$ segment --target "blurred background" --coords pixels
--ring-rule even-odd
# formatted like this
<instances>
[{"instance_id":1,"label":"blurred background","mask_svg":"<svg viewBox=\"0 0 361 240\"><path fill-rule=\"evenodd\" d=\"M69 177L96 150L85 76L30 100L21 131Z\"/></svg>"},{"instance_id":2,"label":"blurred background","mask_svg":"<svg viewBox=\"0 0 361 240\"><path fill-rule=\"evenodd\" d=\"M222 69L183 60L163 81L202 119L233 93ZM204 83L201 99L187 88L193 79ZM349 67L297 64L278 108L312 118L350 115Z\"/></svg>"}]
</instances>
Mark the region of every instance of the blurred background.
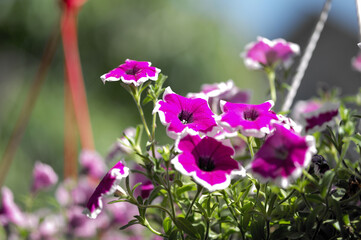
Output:
<instances>
[{"instance_id":1,"label":"blurred background","mask_svg":"<svg viewBox=\"0 0 361 240\"><path fill-rule=\"evenodd\" d=\"M140 123L135 104L126 91L116 82L103 85L99 77L128 59L152 61L152 65L162 69L162 73L169 77L166 83L177 93L184 95L189 92L198 92L202 84L232 80L242 89L252 89L252 103L258 104L268 99L268 86L264 75L260 72L249 71L245 68L240 55L247 43L261 36L272 39L280 37L299 44L303 50L314 27L324 2L323 0L262 0L244 1L230 0L226 1L206 0L195 1L187 0L182 1L140 0L133 1L117 0L105 0L101 1L89 0L80 11L78 22L79 47L93 130L97 150L104 156L125 128ZM10 135L38 68L45 45L54 29L59 27L60 8L57 0L0 0L0 154L2 155ZM64 108L64 70L62 46L60 41L57 51L48 73L41 92L5 183L14 191L15 197L28 191L31 183L31 170L36 159L52 165L62 180L63 168ZM330 16L298 95L297 99L306 99L315 95L317 86L342 87L342 94L353 94L360 85L358 73L353 71L350 64L351 58L357 54L358 32L355 0L334 0ZM158 124L158 135L166 142L164 126ZM145 109L149 115L152 109L149 103Z\"/></svg>"}]
</instances>

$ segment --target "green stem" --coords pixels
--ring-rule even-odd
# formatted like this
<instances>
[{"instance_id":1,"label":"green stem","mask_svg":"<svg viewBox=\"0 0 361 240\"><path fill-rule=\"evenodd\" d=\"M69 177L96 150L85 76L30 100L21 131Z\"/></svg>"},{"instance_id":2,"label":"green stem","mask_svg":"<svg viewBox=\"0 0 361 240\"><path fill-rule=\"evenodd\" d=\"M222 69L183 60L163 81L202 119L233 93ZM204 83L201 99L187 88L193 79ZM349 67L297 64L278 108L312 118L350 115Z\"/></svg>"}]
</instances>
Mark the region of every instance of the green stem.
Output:
<instances>
[{"instance_id":1,"label":"green stem","mask_svg":"<svg viewBox=\"0 0 361 240\"><path fill-rule=\"evenodd\" d=\"M253 143L254 140L253 137L247 137L247 142L251 156L252 160L254 158L254 154Z\"/></svg>"},{"instance_id":2,"label":"green stem","mask_svg":"<svg viewBox=\"0 0 361 240\"><path fill-rule=\"evenodd\" d=\"M277 99L275 83L275 78L276 78L274 69L269 69L265 72L267 72L267 76L269 80L270 90L271 99L272 99L275 104Z\"/></svg>"},{"instance_id":3,"label":"green stem","mask_svg":"<svg viewBox=\"0 0 361 240\"><path fill-rule=\"evenodd\" d=\"M224 191L226 190L222 190L222 193L225 201L231 214L239 229L242 237L241 239L245 239L245 233L244 233L241 225L238 220L236 215L233 210L233 207L229 204L229 200L226 192Z\"/></svg>"},{"instance_id":4,"label":"green stem","mask_svg":"<svg viewBox=\"0 0 361 240\"><path fill-rule=\"evenodd\" d=\"M187 219L187 217L188 217L195 202L197 200L203 189L203 187L198 185L197 190L197 192L191 204L188 209L186 214L185 219Z\"/></svg>"},{"instance_id":5,"label":"green stem","mask_svg":"<svg viewBox=\"0 0 361 240\"><path fill-rule=\"evenodd\" d=\"M146 219L145 220L144 225L153 233L159 236L165 237L165 235L164 235L160 232L159 232L152 227Z\"/></svg>"},{"instance_id":6,"label":"green stem","mask_svg":"<svg viewBox=\"0 0 361 240\"><path fill-rule=\"evenodd\" d=\"M144 113L142 107L140 103L140 99L141 99L138 89L137 88L133 96L133 93L132 95L136 103L140 116L146 132L150 141L152 141L152 136L150 132L147 124L145 118Z\"/></svg>"},{"instance_id":7,"label":"green stem","mask_svg":"<svg viewBox=\"0 0 361 240\"><path fill-rule=\"evenodd\" d=\"M278 205L280 205L288 200L296 191L294 188L291 193L287 196L286 197L286 198L281 201L280 201Z\"/></svg>"},{"instance_id":8,"label":"green stem","mask_svg":"<svg viewBox=\"0 0 361 240\"><path fill-rule=\"evenodd\" d=\"M168 196L170 203L173 215L174 219L176 215L174 205L173 198L172 196L170 183L169 176L169 170L168 166L166 170L167 176L167 188Z\"/></svg>"}]
</instances>

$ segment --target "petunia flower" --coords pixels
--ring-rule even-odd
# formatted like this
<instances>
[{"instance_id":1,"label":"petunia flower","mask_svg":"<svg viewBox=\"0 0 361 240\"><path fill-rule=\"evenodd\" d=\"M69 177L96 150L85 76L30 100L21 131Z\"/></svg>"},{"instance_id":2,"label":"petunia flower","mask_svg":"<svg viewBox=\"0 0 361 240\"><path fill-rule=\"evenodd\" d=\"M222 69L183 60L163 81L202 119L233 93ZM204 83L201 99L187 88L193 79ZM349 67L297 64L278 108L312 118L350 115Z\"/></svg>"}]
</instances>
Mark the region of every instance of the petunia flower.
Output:
<instances>
[{"instance_id":1,"label":"petunia flower","mask_svg":"<svg viewBox=\"0 0 361 240\"><path fill-rule=\"evenodd\" d=\"M274 124L275 130L272 135L269 136L259 150L255 155L254 159L248 167L254 176L256 178L264 182L269 180L282 187L285 188L289 185L290 181L300 176L302 172L302 168L306 167L310 162L313 156L316 152L314 137L310 136L303 137L294 132L287 129L283 126L278 124Z\"/></svg>"},{"instance_id":2,"label":"petunia flower","mask_svg":"<svg viewBox=\"0 0 361 240\"><path fill-rule=\"evenodd\" d=\"M257 69L262 69L265 67L275 67L278 63L286 67L290 66L292 62L292 58L300 53L300 49L298 45L294 43L288 42L283 39L279 39L271 40L262 37L258 37L256 42L252 42L248 44L245 48L245 52L241 53L241 57L243 57L245 65L250 69L259 70Z\"/></svg>"},{"instance_id":3,"label":"petunia flower","mask_svg":"<svg viewBox=\"0 0 361 240\"><path fill-rule=\"evenodd\" d=\"M52 186L58 181L58 177L51 166L47 165L38 161L35 164L33 171L33 181L31 191L34 193L40 190L42 190L48 188Z\"/></svg>"},{"instance_id":4,"label":"petunia flower","mask_svg":"<svg viewBox=\"0 0 361 240\"><path fill-rule=\"evenodd\" d=\"M295 105L293 109L292 115L294 120L303 126L304 132L309 134L326 129L326 126L334 124L334 119L338 116L339 112L339 104L332 102L327 102L323 103L318 101L312 100L307 101L298 101Z\"/></svg>"},{"instance_id":5,"label":"petunia flower","mask_svg":"<svg viewBox=\"0 0 361 240\"><path fill-rule=\"evenodd\" d=\"M358 55L352 58L351 63L353 69L359 72L361 72L361 53L358 54Z\"/></svg>"},{"instance_id":6,"label":"petunia flower","mask_svg":"<svg viewBox=\"0 0 361 240\"><path fill-rule=\"evenodd\" d=\"M219 141L211 137L206 136L202 137L185 132L183 137L177 139L175 146L177 151L181 153L171 160L176 170L187 176L192 176L194 181L211 191L219 190L227 188L230 184L232 177L237 175L241 176L245 176L245 170L237 161L233 159L234 151L229 140Z\"/></svg>"},{"instance_id":7,"label":"petunia flower","mask_svg":"<svg viewBox=\"0 0 361 240\"><path fill-rule=\"evenodd\" d=\"M160 120L163 125L167 126L167 133L169 137L175 139L186 129L191 129L197 132L210 135L214 133L218 130L216 122L214 118L214 114L209 107L207 102L205 99L197 98L187 98L176 94L172 91L170 87L167 87L165 91L163 96L163 100L158 101L153 111L153 115L158 112Z\"/></svg>"},{"instance_id":8,"label":"petunia flower","mask_svg":"<svg viewBox=\"0 0 361 240\"><path fill-rule=\"evenodd\" d=\"M120 188L119 184L122 178L125 178L129 173L129 168L125 167L120 160L115 166L113 166L103 178L93 193L88 202L84 211L85 214L90 218L95 219L101 211L103 206L102 199L103 196L108 196L114 194L117 190L124 191Z\"/></svg>"},{"instance_id":9,"label":"petunia flower","mask_svg":"<svg viewBox=\"0 0 361 240\"><path fill-rule=\"evenodd\" d=\"M273 101L271 100L264 103L258 105L246 104L240 104L221 101L221 108L223 112L218 119L218 123L230 131L240 131L243 135L248 136L253 136L259 138L263 137L271 132L271 120L278 120L277 116L274 112L270 110L273 105Z\"/></svg>"},{"instance_id":10,"label":"petunia flower","mask_svg":"<svg viewBox=\"0 0 361 240\"><path fill-rule=\"evenodd\" d=\"M237 103L248 103L251 95L250 91L243 91L234 85L234 83L231 79L226 82L224 82L213 84L206 84L202 85L200 93L189 93L186 97L199 98L203 98L208 99L208 103L212 111L217 114L220 113L220 101L223 100L228 102Z\"/></svg>"},{"instance_id":11,"label":"petunia flower","mask_svg":"<svg viewBox=\"0 0 361 240\"><path fill-rule=\"evenodd\" d=\"M84 172L94 178L99 178L103 176L106 171L106 166L103 159L96 151L90 150L83 150L80 154L79 160L81 165L82 165Z\"/></svg>"},{"instance_id":12,"label":"petunia flower","mask_svg":"<svg viewBox=\"0 0 361 240\"><path fill-rule=\"evenodd\" d=\"M0 225L5 226L6 226L11 223L12 223L19 226L23 226L26 224L26 220L24 215L21 211L19 207L15 204L13 197L13 194L10 189L4 186L1 190L2 199L1 203L0 214Z\"/></svg>"},{"instance_id":13,"label":"petunia flower","mask_svg":"<svg viewBox=\"0 0 361 240\"><path fill-rule=\"evenodd\" d=\"M302 131L302 126L293 121L292 119L280 114L277 115L278 120L275 120L272 122L277 123L294 132L300 134Z\"/></svg>"},{"instance_id":14,"label":"petunia flower","mask_svg":"<svg viewBox=\"0 0 361 240\"><path fill-rule=\"evenodd\" d=\"M105 74L100 77L104 84L107 81L117 81L121 80L124 84L134 84L134 86L139 86L148 80L156 81L161 70L155 67L151 67L151 62L142 61L138 61L127 59L124 64L122 64L116 68Z\"/></svg>"}]
</instances>

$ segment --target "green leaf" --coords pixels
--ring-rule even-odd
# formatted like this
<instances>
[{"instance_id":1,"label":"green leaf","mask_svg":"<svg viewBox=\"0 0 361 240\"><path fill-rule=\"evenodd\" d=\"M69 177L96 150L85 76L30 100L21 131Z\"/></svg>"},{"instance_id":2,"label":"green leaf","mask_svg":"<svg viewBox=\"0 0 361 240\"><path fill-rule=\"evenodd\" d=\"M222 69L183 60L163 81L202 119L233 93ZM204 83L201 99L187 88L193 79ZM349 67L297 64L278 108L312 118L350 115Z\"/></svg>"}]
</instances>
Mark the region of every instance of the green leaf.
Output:
<instances>
[{"instance_id":1,"label":"green leaf","mask_svg":"<svg viewBox=\"0 0 361 240\"><path fill-rule=\"evenodd\" d=\"M163 221L163 228L165 233L167 233L171 230L172 226L172 220L168 217L166 217Z\"/></svg>"},{"instance_id":2,"label":"green leaf","mask_svg":"<svg viewBox=\"0 0 361 240\"><path fill-rule=\"evenodd\" d=\"M178 229L174 229L170 234L169 236L169 240L178 240L178 237L177 237L179 230Z\"/></svg>"},{"instance_id":3,"label":"green leaf","mask_svg":"<svg viewBox=\"0 0 361 240\"><path fill-rule=\"evenodd\" d=\"M327 172L325 173L321 180L320 186L321 190L320 188L321 193L320 193L323 198L325 198L332 183L332 181L335 175L335 172L330 170L329 171L325 171Z\"/></svg>"},{"instance_id":4,"label":"green leaf","mask_svg":"<svg viewBox=\"0 0 361 240\"><path fill-rule=\"evenodd\" d=\"M125 225L119 228L119 230L123 230L133 225L138 224L139 224L139 221L136 219L134 219L130 221Z\"/></svg>"},{"instance_id":5,"label":"green leaf","mask_svg":"<svg viewBox=\"0 0 361 240\"><path fill-rule=\"evenodd\" d=\"M183 231L191 237L195 239L200 239L200 235L197 231L197 230L189 221L182 217L177 217L175 220L175 224L177 227L179 229Z\"/></svg>"},{"instance_id":6,"label":"green leaf","mask_svg":"<svg viewBox=\"0 0 361 240\"><path fill-rule=\"evenodd\" d=\"M196 185L193 183L188 183L190 184L186 184L181 187L177 188L176 192L177 196L179 196L184 193L187 192L191 191L195 191L196 189Z\"/></svg>"},{"instance_id":7,"label":"green leaf","mask_svg":"<svg viewBox=\"0 0 361 240\"><path fill-rule=\"evenodd\" d=\"M176 179L176 181L175 179L173 183L176 185L178 185L178 187L182 187L183 185L182 181L181 181L178 179Z\"/></svg>"}]
</instances>

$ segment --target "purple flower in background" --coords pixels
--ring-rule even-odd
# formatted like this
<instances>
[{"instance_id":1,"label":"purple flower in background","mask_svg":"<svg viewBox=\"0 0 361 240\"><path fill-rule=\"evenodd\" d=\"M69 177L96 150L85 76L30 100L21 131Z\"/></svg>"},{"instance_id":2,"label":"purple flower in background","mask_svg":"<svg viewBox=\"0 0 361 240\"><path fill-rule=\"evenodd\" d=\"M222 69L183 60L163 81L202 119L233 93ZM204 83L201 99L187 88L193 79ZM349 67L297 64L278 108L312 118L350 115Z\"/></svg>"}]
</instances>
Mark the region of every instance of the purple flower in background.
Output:
<instances>
[{"instance_id":1,"label":"purple flower in background","mask_svg":"<svg viewBox=\"0 0 361 240\"><path fill-rule=\"evenodd\" d=\"M52 240L59 239L59 234L64 232L65 222L63 216L60 214L56 215L52 214L50 215L43 216L42 220L36 228L31 231L30 239L35 240Z\"/></svg>"},{"instance_id":2,"label":"purple flower in background","mask_svg":"<svg viewBox=\"0 0 361 240\"><path fill-rule=\"evenodd\" d=\"M167 126L167 133L169 137L175 139L186 129L191 129L197 132L208 134L212 134L218 130L217 125L213 113L210 109L208 105L206 100L199 98L187 98L176 94L172 91L170 87L167 87L164 93L163 97L163 101L158 101L153 111L154 115L157 111L160 119L163 125Z\"/></svg>"},{"instance_id":3,"label":"purple flower in background","mask_svg":"<svg viewBox=\"0 0 361 240\"><path fill-rule=\"evenodd\" d=\"M90 219L85 216L82 212L82 207L78 206L74 206L70 208L69 208L67 212L68 223L68 227L67 231L69 235L74 237L89 238L96 236L97 226L98 226L98 222Z\"/></svg>"},{"instance_id":4,"label":"purple flower in background","mask_svg":"<svg viewBox=\"0 0 361 240\"><path fill-rule=\"evenodd\" d=\"M0 211L0 224L3 226L10 225L8 224L12 223L19 226L24 226L26 223L25 218L23 214L19 208L15 203L13 197L13 195L10 189L4 186L1 191L2 195L2 201Z\"/></svg>"},{"instance_id":5,"label":"purple flower in background","mask_svg":"<svg viewBox=\"0 0 361 240\"><path fill-rule=\"evenodd\" d=\"M124 64L121 65L100 77L104 84L107 81L117 81L121 80L124 84L134 84L135 87L139 86L148 80L156 81L161 70L155 67L151 67L151 62L142 61L138 61L127 59Z\"/></svg>"},{"instance_id":6,"label":"purple flower in background","mask_svg":"<svg viewBox=\"0 0 361 240\"><path fill-rule=\"evenodd\" d=\"M96 151L88 150L83 150L80 154L79 160L85 172L85 174L89 175L94 178L99 178L103 176L106 171L106 166L103 159L102 158Z\"/></svg>"},{"instance_id":7,"label":"purple flower in background","mask_svg":"<svg viewBox=\"0 0 361 240\"><path fill-rule=\"evenodd\" d=\"M314 138L310 136L303 137L293 132L278 124L274 124L275 130L272 135L269 136L256 154L249 167L253 175L258 179L262 181L270 180L280 186L285 188L289 185L290 179L295 179L302 174L302 168L308 165L316 151Z\"/></svg>"},{"instance_id":8,"label":"purple flower in background","mask_svg":"<svg viewBox=\"0 0 361 240\"><path fill-rule=\"evenodd\" d=\"M277 116L274 112L270 110L274 104L271 100L264 103L258 105L244 104L240 104L221 101L221 108L223 113L220 117L219 124L223 126L230 131L236 131L240 130L241 133L246 136L252 136L260 138L270 133L271 129L271 120L278 120Z\"/></svg>"},{"instance_id":9,"label":"purple flower in background","mask_svg":"<svg viewBox=\"0 0 361 240\"><path fill-rule=\"evenodd\" d=\"M121 191L119 184L122 178L125 178L129 173L129 168L125 167L120 160L115 166L111 168L101 181L90 198L84 211L85 214L90 218L96 218L99 213L100 213L103 206L102 199L103 195L108 196L114 194L117 190Z\"/></svg>"},{"instance_id":10,"label":"purple flower in background","mask_svg":"<svg viewBox=\"0 0 361 240\"><path fill-rule=\"evenodd\" d=\"M58 181L58 177L52 168L52 167L46 164L37 161L35 164L33 171L33 182L31 190L34 193L38 191L38 190L42 190L48 188L52 186Z\"/></svg>"},{"instance_id":11,"label":"purple flower in background","mask_svg":"<svg viewBox=\"0 0 361 240\"><path fill-rule=\"evenodd\" d=\"M202 85L200 93L191 93L187 95L187 97L198 98L203 98L208 99L208 103L211 109L215 113L220 113L220 101L223 100L228 102L237 103L248 103L251 95L250 91L243 91L234 85L234 83L231 79L230 81L213 84L206 84Z\"/></svg>"},{"instance_id":12,"label":"purple flower in background","mask_svg":"<svg viewBox=\"0 0 361 240\"><path fill-rule=\"evenodd\" d=\"M307 101L298 101L295 105L292 113L293 119L301 125L302 125L305 133L312 133L326 129L326 126L334 124L334 118L338 116L339 110L338 112L339 107L338 103L331 102L327 102L323 103L313 100Z\"/></svg>"},{"instance_id":13,"label":"purple flower in background","mask_svg":"<svg viewBox=\"0 0 361 240\"><path fill-rule=\"evenodd\" d=\"M262 37L258 37L256 42L252 42L248 44L245 48L245 52L241 53L241 58L243 56L246 67L257 70L258 69L262 69L265 67L275 67L276 64L283 64L286 68L290 66L292 62L292 58L300 53L300 49L298 45L294 43L288 42L283 39L279 39L271 40Z\"/></svg>"},{"instance_id":14,"label":"purple flower in background","mask_svg":"<svg viewBox=\"0 0 361 240\"><path fill-rule=\"evenodd\" d=\"M358 54L358 55L352 58L351 63L353 69L357 71L361 72L361 54Z\"/></svg>"},{"instance_id":15,"label":"purple flower in background","mask_svg":"<svg viewBox=\"0 0 361 240\"><path fill-rule=\"evenodd\" d=\"M219 190L227 188L231 181L231 177L236 175L245 176L245 170L237 161L232 158L234 151L230 144L229 140L219 141L211 137L205 136L202 138L197 135L192 135L188 133L184 133L184 136L177 140L175 145L177 151L181 153L171 160L171 161L175 168L178 171L185 175L193 177L194 181L211 191Z\"/></svg>"}]
</instances>

